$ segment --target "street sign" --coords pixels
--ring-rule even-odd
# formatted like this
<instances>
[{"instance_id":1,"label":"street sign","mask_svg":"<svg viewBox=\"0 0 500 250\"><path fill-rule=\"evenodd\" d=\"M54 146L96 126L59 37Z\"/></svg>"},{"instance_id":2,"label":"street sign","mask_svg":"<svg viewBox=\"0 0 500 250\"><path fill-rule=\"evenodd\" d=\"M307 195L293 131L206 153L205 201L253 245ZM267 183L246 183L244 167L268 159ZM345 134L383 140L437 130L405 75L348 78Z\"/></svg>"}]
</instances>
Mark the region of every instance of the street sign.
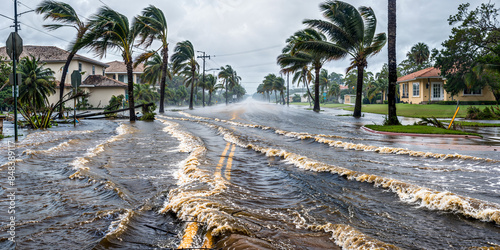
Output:
<instances>
[{"instance_id":1,"label":"street sign","mask_svg":"<svg viewBox=\"0 0 500 250\"><path fill-rule=\"evenodd\" d=\"M73 87L74 88L78 88L81 84L81 74L78 70L74 70L72 74L71 75L71 83Z\"/></svg>"},{"instance_id":2,"label":"street sign","mask_svg":"<svg viewBox=\"0 0 500 250\"><path fill-rule=\"evenodd\" d=\"M6 51L10 58L17 61L23 50L23 43L22 39L18 34L17 32L11 32L6 42ZM15 49L15 56L14 53L14 47Z\"/></svg>"}]
</instances>

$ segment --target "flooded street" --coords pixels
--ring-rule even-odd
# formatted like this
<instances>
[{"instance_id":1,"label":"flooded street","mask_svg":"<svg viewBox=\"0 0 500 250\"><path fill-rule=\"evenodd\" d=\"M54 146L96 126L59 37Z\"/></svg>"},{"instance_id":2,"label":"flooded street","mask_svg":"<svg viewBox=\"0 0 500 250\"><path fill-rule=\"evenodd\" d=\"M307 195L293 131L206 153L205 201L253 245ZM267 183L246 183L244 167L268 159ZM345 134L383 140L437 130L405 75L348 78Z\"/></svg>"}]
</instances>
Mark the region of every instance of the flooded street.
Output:
<instances>
[{"instance_id":1,"label":"flooded street","mask_svg":"<svg viewBox=\"0 0 500 250\"><path fill-rule=\"evenodd\" d=\"M186 110L171 110L157 116L155 122L137 122L101 120L83 120L76 128L62 125L47 131L28 134L12 149L6 138L0 142L1 201L0 214L2 231L0 249L172 249L185 248L230 249L463 249L486 247L500 248L500 140L500 128L488 128L483 139L405 137L371 134L359 128L364 124L382 123L384 116L369 114L360 119L340 115L348 112L340 110L328 110L318 114L301 107L291 107L251 101L241 103ZM9 175L15 165L15 180L12 186ZM11 216L15 216L15 230L10 229ZM11 151L15 153L15 159L8 157Z\"/></svg>"}]
</instances>

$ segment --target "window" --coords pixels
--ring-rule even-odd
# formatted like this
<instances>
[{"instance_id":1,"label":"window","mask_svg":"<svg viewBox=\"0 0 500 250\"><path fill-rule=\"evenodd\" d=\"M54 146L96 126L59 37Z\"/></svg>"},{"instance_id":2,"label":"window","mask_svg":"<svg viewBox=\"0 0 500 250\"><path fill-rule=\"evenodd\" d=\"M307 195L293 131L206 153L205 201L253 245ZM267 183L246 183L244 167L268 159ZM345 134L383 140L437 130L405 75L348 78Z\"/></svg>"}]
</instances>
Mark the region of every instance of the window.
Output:
<instances>
[{"instance_id":1,"label":"window","mask_svg":"<svg viewBox=\"0 0 500 250\"><path fill-rule=\"evenodd\" d=\"M413 85L413 97L419 97L420 93L419 95L420 91L420 83L416 82L414 82Z\"/></svg>"},{"instance_id":2,"label":"window","mask_svg":"<svg viewBox=\"0 0 500 250\"><path fill-rule=\"evenodd\" d=\"M402 98L408 98L408 84L404 83L402 86Z\"/></svg>"},{"instance_id":3,"label":"window","mask_svg":"<svg viewBox=\"0 0 500 250\"><path fill-rule=\"evenodd\" d=\"M464 90L463 94L466 95L482 95L482 89L464 89Z\"/></svg>"},{"instance_id":4,"label":"window","mask_svg":"<svg viewBox=\"0 0 500 250\"><path fill-rule=\"evenodd\" d=\"M78 64L78 68L79 72L82 72L82 64L80 61Z\"/></svg>"},{"instance_id":5,"label":"window","mask_svg":"<svg viewBox=\"0 0 500 250\"><path fill-rule=\"evenodd\" d=\"M138 84L142 83L141 78L141 76L140 75L136 75L136 83Z\"/></svg>"},{"instance_id":6,"label":"window","mask_svg":"<svg viewBox=\"0 0 500 250\"><path fill-rule=\"evenodd\" d=\"M127 76L125 75L118 75L118 81L125 83L128 83L128 78L124 76Z\"/></svg>"},{"instance_id":7,"label":"window","mask_svg":"<svg viewBox=\"0 0 500 250\"><path fill-rule=\"evenodd\" d=\"M93 64L92 69L92 75L95 75L95 67Z\"/></svg>"}]
</instances>

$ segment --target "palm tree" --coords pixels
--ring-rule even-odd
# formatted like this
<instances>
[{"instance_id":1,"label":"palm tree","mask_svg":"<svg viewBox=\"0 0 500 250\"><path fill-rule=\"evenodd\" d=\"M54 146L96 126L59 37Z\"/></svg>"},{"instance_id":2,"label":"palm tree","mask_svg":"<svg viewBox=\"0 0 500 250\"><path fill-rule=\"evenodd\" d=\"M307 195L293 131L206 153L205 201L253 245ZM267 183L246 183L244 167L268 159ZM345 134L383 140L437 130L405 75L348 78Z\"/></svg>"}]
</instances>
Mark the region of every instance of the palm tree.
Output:
<instances>
[{"instance_id":1,"label":"palm tree","mask_svg":"<svg viewBox=\"0 0 500 250\"><path fill-rule=\"evenodd\" d=\"M221 71L219 73L218 77L223 79L223 80L225 87L225 92L226 106L228 103L228 87L230 91L231 90L232 90L234 86L238 85L241 79L241 77L237 75L237 72L233 70L233 69L230 65L226 65L226 66L221 67Z\"/></svg>"},{"instance_id":2,"label":"palm tree","mask_svg":"<svg viewBox=\"0 0 500 250\"><path fill-rule=\"evenodd\" d=\"M63 100L64 86L70 63L75 55L82 46L80 41L88 30L88 24L87 24L81 20L76 12L69 4L50 0L45 0L40 3L36 9L36 13L43 14L43 20L51 19L56 22L63 23L61 24L56 24L42 25L49 30L56 30L62 27L72 27L76 29L77 33L75 40L71 42L70 51L67 57L66 62L63 69L59 87L60 92L59 97L61 103ZM59 118L62 118L63 114L62 104L59 108Z\"/></svg>"},{"instance_id":3,"label":"palm tree","mask_svg":"<svg viewBox=\"0 0 500 250\"><path fill-rule=\"evenodd\" d=\"M189 105L189 109L193 110L193 100L194 88L196 76L196 71L199 66L197 62L193 45L190 41L186 40L187 41L179 42L177 43L174 49L174 54L172 55L173 71L174 73L184 72L183 74L191 73L191 89Z\"/></svg>"},{"instance_id":4,"label":"palm tree","mask_svg":"<svg viewBox=\"0 0 500 250\"><path fill-rule=\"evenodd\" d=\"M377 20L373 11L371 8L362 6L358 9L347 3L340 1L328 1L320 5L320 7L326 20L305 20L303 23L324 33L328 36L329 41L303 41L298 44L299 48L311 51L311 53L327 53L329 56L329 60L339 59L348 55L352 57L350 67L347 68L346 73L355 68L359 69L358 70L355 110L353 114L354 117L361 117L361 107L363 83L363 72L367 65L367 58L376 54L386 45L386 33L375 34Z\"/></svg>"},{"instance_id":5,"label":"palm tree","mask_svg":"<svg viewBox=\"0 0 500 250\"><path fill-rule=\"evenodd\" d=\"M387 121L385 125L400 125L399 121L397 117L396 104L396 95L397 73L396 50L396 0L388 0L388 67L388 117Z\"/></svg>"},{"instance_id":6,"label":"palm tree","mask_svg":"<svg viewBox=\"0 0 500 250\"><path fill-rule=\"evenodd\" d=\"M284 70L286 72L292 72L298 70L306 65L311 64L315 71L315 94L313 111L318 112L320 111L319 97L320 79L319 74L324 63L329 59L334 58L333 54L327 54L326 51L318 50L310 50L310 48L305 46L303 48L300 44L307 42L313 42L322 43L326 42L326 38L324 34L314 29L306 29L297 32L287 40L288 44L283 50L284 53L278 57L278 63L284 68L289 68Z\"/></svg>"},{"instance_id":7,"label":"palm tree","mask_svg":"<svg viewBox=\"0 0 500 250\"><path fill-rule=\"evenodd\" d=\"M319 84L321 88L321 92L323 93L327 93L328 92L328 88L330 84L329 75L327 70L325 69L321 69L319 76Z\"/></svg>"},{"instance_id":8,"label":"palm tree","mask_svg":"<svg viewBox=\"0 0 500 250\"><path fill-rule=\"evenodd\" d=\"M157 92L152 90L149 84L134 84L134 96L139 104L145 104L147 103L156 102L158 98L158 94Z\"/></svg>"},{"instance_id":9,"label":"palm tree","mask_svg":"<svg viewBox=\"0 0 500 250\"><path fill-rule=\"evenodd\" d=\"M212 74L208 74L205 79L205 83L204 85L208 91L209 95L208 105L210 106L211 104L212 95L213 93L216 89L217 78L213 75Z\"/></svg>"},{"instance_id":10,"label":"palm tree","mask_svg":"<svg viewBox=\"0 0 500 250\"><path fill-rule=\"evenodd\" d=\"M412 47L410 51L407 55L408 57L413 59L413 60L417 65L421 65L422 64L428 60L430 55L429 46L424 43L420 42L412 46Z\"/></svg>"},{"instance_id":11,"label":"palm tree","mask_svg":"<svg viewBox=\"0 0 500 250\"><path fill-rule=\"evenodd\" d=\"M153 56L149 57L144 64L144 72L141 77L144 81L148 83L152 86L154 87L155 86L157 82L159 82L162 76L162 67L163 63L162 58L159 54L153 51L150 51L152 52L148 52L153 54ZM168 68L166 73L168 78L172 81L172 76ZM161 87L160 90L160 102L162 102L161 99L162 94L161 93ZM165 98L166 89L165 91L164 89L163 97Z\"/></svg>"},{"instance_id":12,"label":"palm tree","mask_svg":"<svg viewBox=\"0 0 500 250\"><path fill-rule=\"evenodd\" d=\"M130 122L136 120L135 112L133 73L133 64L132 55L135 42L140 30L134 19L131 25L128 19L125 15L119 13L107 6L104 6L99 9L97 13L90 18L89 23L89 31L81 41L82 46L91 48L100 58L104 57L106 53L109 49L119 50L127 69L128 81L128 89Z\"/></svg>"},{"instance_id":13,"label":"palm tree","mask_svg":"<svg viewBox=\"0 0 500 250\"><path fill-rule=\"evenodd\" d=\"M42 68L45 64L33 56L29 56L21 59L17 72L21 74L22 78L22 83L19 88L19 103L29 106L31 105L35 111L47 106L48 102L48 98L50 95L55 93L56 86L53 76L54 72L48 68Z\"/></svg>"},{"instance_id":14,"label":"palm tree","mask_svg":"<svg viewBox=\"0 0 500 250\"><path fill-rule=\"evenodd\" d=\"M141 32L140 31L141 40L140 44L145 44L146 48L150 46L155 39L161 41L161 53L162 57L160 85L160 103L159 112L164 113L165 85L166 81L168 64L168 44L167 40L168 36L168 30L167 21L163 12L159 9L152 5L150 5L144 9L141 15L137 17L137 24L140 28Z\"/></svg>"}]
</instances>

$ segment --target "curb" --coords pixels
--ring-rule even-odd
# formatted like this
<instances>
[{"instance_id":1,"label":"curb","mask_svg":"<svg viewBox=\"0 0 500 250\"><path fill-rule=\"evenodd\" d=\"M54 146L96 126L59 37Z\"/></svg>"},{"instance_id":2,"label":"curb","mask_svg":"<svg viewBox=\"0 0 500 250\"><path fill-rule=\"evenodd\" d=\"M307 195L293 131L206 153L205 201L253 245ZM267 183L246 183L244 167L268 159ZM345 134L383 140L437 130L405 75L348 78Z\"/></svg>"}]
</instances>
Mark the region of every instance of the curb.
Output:
<instances>
[{"instance_id":1,"label":"curb","mask_svg":"<svg viewBox=\"0 0 500 250\"><path fill-rule=\"evenodd\" d=\"M376 131L371 129L364 126L360 127L366 131L371 133L378 134L388 135L399 136L403 136L424 137L431 137L452 138L458 138L477 139L482 139L482 137L471 135L464 135L444 134L425 134L405 133L398 133L392 132Z\"/></svg>"}]
</instances>

